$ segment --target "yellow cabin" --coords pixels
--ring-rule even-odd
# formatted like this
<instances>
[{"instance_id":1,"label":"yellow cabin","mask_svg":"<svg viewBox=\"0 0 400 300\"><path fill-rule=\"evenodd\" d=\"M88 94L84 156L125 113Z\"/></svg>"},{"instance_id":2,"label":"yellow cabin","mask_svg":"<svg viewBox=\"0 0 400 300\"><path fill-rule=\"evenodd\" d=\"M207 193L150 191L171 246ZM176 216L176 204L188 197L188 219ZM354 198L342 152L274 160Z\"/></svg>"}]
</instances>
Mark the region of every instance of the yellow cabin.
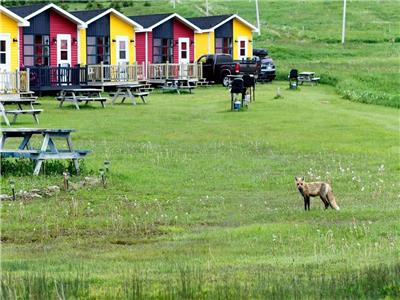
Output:
<instances>
[{"instance_id":1,"label":"yellow cabin","mask_svg":"<svg viewBox=\"0 0 400 300\"><path fill-rule=\"evenodd\" d=\"M136 61L135 54L135 30L143 28L138 24L111 7L110 9L105 9L82 11L72 12L73 15L86 23L87 29L80 29L79 36L79 46L80 50L79 59L80 64L94 65L103 63L109 65L132 64Z\"/></svg>"},{"instance_id":2,"label":"yellow cabin","mask_svg":"<svg viewBox=\"0 0 400 300\"><path fill-rule=\"evenodd\" d=\"M252 52L253 48L252 43L252 33L259 31L256 27L234 13L233 15L224 15L201 17L191 18L187 19L202 30L195 33L195 54L196 60L203 55L208 54L223 53L232 55L233 59L237 60L242 59L246 59L252 57Z\"/></svg>"},{"instance_id":3,"label":"yellow cabin","mask_svg":"<svg viewBox=\"0 0 400 300\"><path fill-rule=\"evenodd\" d=\"M24 26L30 26L29 22L20 17L12 12L8 9L0 5L0 72L9 71L7 72L19 70L19 43L20 39L19 34L19 27Z\"/></svg>"}]
</instances>

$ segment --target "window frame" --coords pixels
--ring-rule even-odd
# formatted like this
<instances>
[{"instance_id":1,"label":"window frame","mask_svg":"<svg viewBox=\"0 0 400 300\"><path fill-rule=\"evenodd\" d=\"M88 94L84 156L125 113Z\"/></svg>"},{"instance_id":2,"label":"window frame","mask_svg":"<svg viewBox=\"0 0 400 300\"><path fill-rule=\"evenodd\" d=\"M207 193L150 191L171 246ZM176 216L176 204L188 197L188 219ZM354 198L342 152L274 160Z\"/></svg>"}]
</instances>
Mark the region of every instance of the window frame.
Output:
<instances>
[{"instance_id":1,"label":"window frame","mask_svg":"<svg viewBox=\"0 0 400 300\"><path fill-rule=\"evenodd\" d=\"M24 41L23 46L23 62L24 66L50 66L50 57L51 57L50 53L51 49L50 44L50 35L48 34L24 34L23 37ZM28 64L25 63L25 58L29 58L27 57L33 57L33 63L32 65ZM26 54L25 47L32 47L32 54ZM32 43L26 43L27 37L28 36L32 36L33 38ZM36 41L37 37L40 37L41 43L37 43ZM41 63L36 63L39 57L41 57ZM47 48L48 50L46 55L44 49ZM46 45L45 41L46 37L48 42ZM47 58L47 64L43 63ZM40 51L37 50L40 49Z\"/></svg>"},{"instance_id":2,"label":"window frame","mask_svg":"<svg viewBox=\"0 0 400 300\"><path fill-rule=\"evenodd\" d=\"M168 62L169 63L173 63L174 61L174 47L174 39L172 38L153 38L153 53L152 51L153 57L153 63L164 63ZM160 46L156 45L155 41L157 40L161 40ZM157 51L161 54L154 54L156 53L155 49L159 49L159 51ZM163 43L166 41L166 44ZM161 58L162 59L157 59L157 58Z\"/></svg>"},{"instance_id":3,"label":"window frame","mask_svg":"<svg viewBox=\"0 0 400 300\"><path fill-rule=\"evenodd\" d=\"M86 45L87 49L86 53L87 59L87 63L88 65L99 64L103 61L103 64L111 64L111 45L110 36L106 35L102 36L96 35L88 35L86 38ZM89 53L88 49L90 48L88 47L94 47L94 53ZM89 40L90 38L94 38L94 43L90 43ZM94 57L95 64L90 62L92 57ZM102 39L102 43L100 44L98 39Z\"/></svg>"},{"instance_id":4,"label":"window frame","mask_svg":"<svg viewBox=\"0 0 400 300\"><path fill-rule=\"evenodd\" d=\"M233 41L232 37L216 37L215 40L215 53L218 54L228 54L232 55L233 53ZM218 39L222 40L222 45L221 47L217 47L217 41ZM227 46L223 46L225 45L225 41L227 42ZM226 50L228 51L225 51Z\"/></svg>"}]
</instances>

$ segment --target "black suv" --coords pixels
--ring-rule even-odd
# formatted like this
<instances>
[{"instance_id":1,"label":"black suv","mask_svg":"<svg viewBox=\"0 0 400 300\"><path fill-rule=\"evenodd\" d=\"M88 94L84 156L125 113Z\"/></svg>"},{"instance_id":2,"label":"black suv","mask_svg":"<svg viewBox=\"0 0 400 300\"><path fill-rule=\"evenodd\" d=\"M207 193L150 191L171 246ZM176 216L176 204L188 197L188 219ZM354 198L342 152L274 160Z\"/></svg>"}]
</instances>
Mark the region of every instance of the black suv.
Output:
<instances>
[{"instance_id":1,"label":"black suv","mask_svg":"<svg viewBox=\"0 0 400 300\"><path fill-rule=\"evenodd\" d=\"M260 71L258 77L258 81L261 82L269 82L275 79L276 77L276 68L274 64L273 59L268 55L268 51L265 49L254 48L256 49L253 49L253 56L254 56L261 62L261 66Z\"/></svg>"}]
</instances>

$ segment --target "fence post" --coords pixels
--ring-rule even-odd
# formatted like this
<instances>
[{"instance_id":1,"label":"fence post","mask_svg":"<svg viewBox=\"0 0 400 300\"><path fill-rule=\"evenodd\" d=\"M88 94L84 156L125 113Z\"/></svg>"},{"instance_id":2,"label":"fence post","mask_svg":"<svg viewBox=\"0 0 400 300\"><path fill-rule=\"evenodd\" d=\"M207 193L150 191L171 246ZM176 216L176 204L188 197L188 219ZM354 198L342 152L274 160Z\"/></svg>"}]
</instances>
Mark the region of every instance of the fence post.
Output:
<instances>
[{"instance_id":1,"label":"fence post","mask_svg":"<svg viewBox=\"0 0 400 300\"><path fill-rule=\"evenodd\" d=\"M166 79L169 79L169 63L167 60L166 65L166 72L165 70L166 74Z\"/></svg>"},{"instance_id":2,"label":"fence post","mask_svg":"<svg viewBox=\"0 0 400 300\"><path fill-rule=\"evenodd\" d=\"M100 66L101 69L100 70L101 82L104 83L104 72L103 65L103 61L101 61Z\"/></svg>"},{"instance_id":3,"label":"fence post","mask_svg":"<svg viewBox=\"0 0 400 300\"><path fill-rule=\"evenodd\" d=\"M25 78L26 86L26 91L28 91L29 93L30 89L30 68L26 68L26 80Z\"/></svg>"},{"instance_id":4,"label":"fence post","mask_svg":"<svg viewBox=\"0 0 400 300\"><path fill-rule=\"evenodd\" d=\"M15 79L16 81L16 87L15 85L16 89L16 92L19 93L20 91L20 79L19 72L17 69L15 73L16 77Z\"/></svg>"}]
</instances>

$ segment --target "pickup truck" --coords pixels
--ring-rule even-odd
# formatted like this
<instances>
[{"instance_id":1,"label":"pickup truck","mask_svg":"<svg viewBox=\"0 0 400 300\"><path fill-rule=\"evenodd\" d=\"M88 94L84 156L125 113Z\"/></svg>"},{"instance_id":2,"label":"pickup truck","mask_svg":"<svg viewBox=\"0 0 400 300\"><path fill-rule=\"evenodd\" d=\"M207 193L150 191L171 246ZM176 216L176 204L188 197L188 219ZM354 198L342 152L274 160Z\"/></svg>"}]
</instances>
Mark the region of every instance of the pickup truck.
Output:
<instances>
[{"instance_id":1,"label":"pickup truck","mask_svg":"<svg viewBox=\"0 0 400 300\"><path fill-rule=\"evenodd\" d=\"M207 54L200 57L197 62L202 64L203 72L203 78L209 81L220 82L225 87L229 85L229 80L228 75L251 74L258 75L260 69L261 63L254 60L246 60L234 61L231 55L227 54Z\"/></svg>"}]
</instances>

